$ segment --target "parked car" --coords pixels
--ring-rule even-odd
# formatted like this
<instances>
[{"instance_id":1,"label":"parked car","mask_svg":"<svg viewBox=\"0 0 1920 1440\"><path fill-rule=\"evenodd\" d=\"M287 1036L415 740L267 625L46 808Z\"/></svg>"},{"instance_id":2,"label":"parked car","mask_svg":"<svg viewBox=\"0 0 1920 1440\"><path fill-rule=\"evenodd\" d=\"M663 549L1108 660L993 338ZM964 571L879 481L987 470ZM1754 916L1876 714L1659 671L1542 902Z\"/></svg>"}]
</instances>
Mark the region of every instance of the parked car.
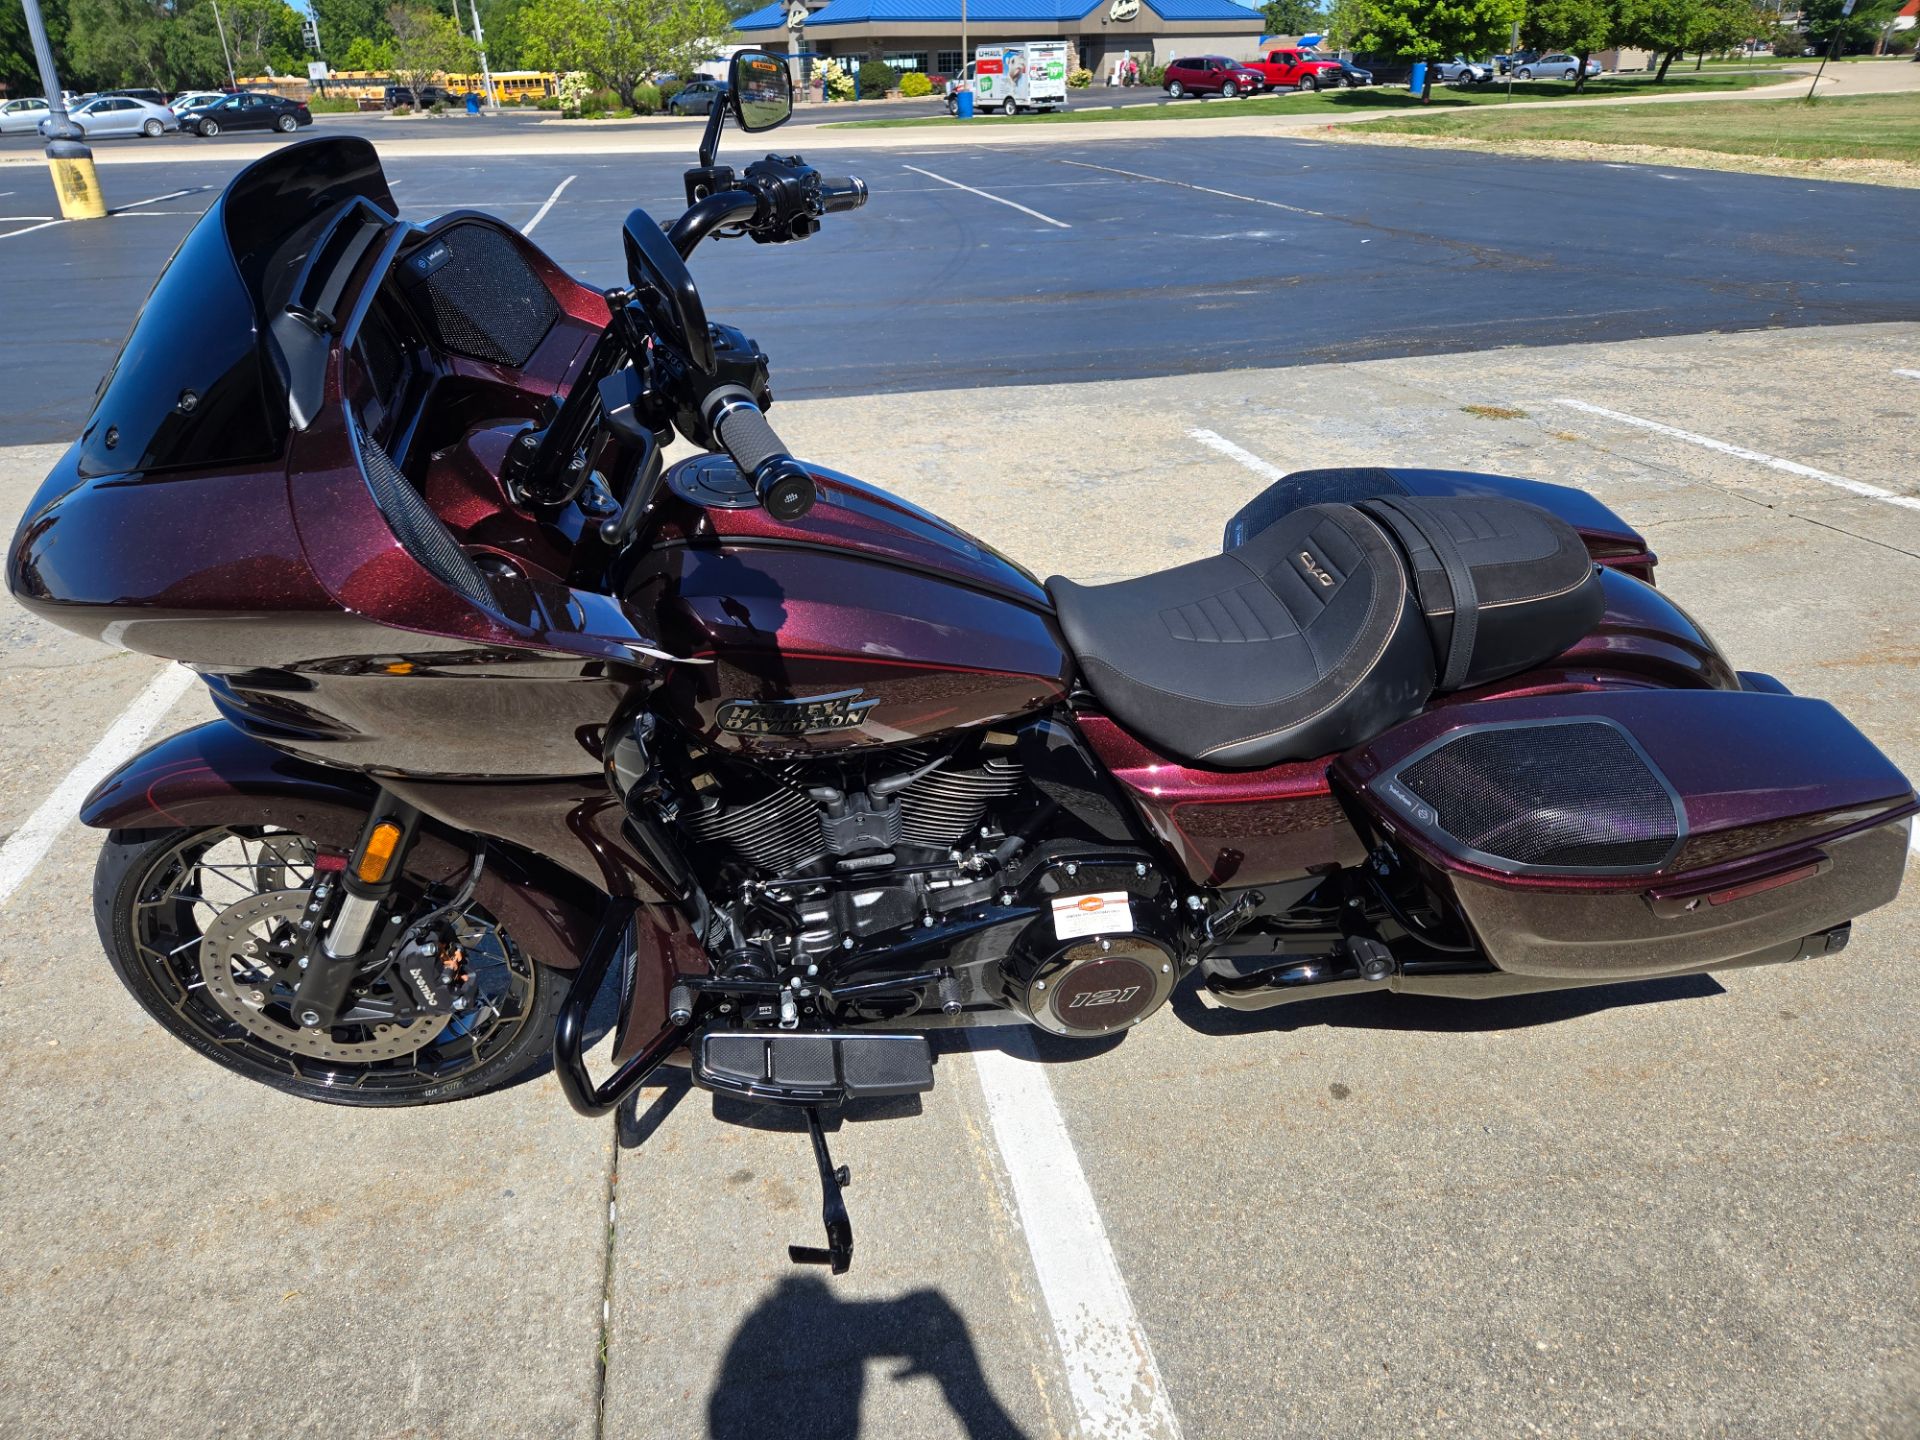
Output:
<instances>
[{"instance_id":1,"label":"parked car","mask_svg":"<svg viewBox=\"0 0 1920 1440\"><path fill-rule=\"evenodd\" d=\"M226 91L194 91L181 94L169 106L177 116L182 116L188 111L214 104L226 98Z\"/></svg>"},{"instance_id":2,"label":"parked car","mask_svg":"<svg viewBox=\"0 0 1920 1440\"><path fill-rule=\"evenodd\" d=\"M691 81L669 99L666 105L667 113L676 115L709 114L717 105L724 106L728 93L726 82L708 77L700 77Z\"/></svg>"},{"instance_id":3,"label":"parked car","mask_svg":"<svg viewBox=\"0 0 1920 1440\"><path fill-rule=\"evenodd\" d=\"M1435 80L1442 83L1457 84L1486 84L1493 79L1493 68L1485 62L1470 61L1457 54L1450 59L1434 63L1433 67Z\"/></svg>"},{"instance_id":4,"label":"parked car","mask_svg":"<svg viewBox=\"0 0 1920 1440\"><path fill-rule=\"evenodd\" d=\"M427 109L436 104L454 105L464 103L465 94L452 92L445 87L437 85L427 85L419 87L417 95L413 88L405 86L391 85L385 88L383 97L385 108L390 110L402 107Z\"/></svg>"},{"instance_id":5,"label":"parked car","mask_svg":"<svg viewBox=\"0 0 1920 1440\"><path fill-rule=\"evenodd\" d=\"M168 131L179 131L181 120L165 106L126 96L102 95L86 101L71 112L70 117L88 139L138 135L155 138Z\"/></svg>"},{"instance_id":6,"label":"parked car","mask_svg":"<svg viewBox=\"0 0 1920 1440\"><path fill-rule=\"evenodd\" d=\"M204 137L211 137L228 130L269 128L290 134L300 127L313 124L308 105L271 94L243 91L221 97L217 102L190 111L181 118L182 127Z\"/></svg>"},{"instance_id":7,"label":"parked car","mask_svg":"<svg viewBox=\"0 0 1920 1440\"><path fill-rule=\"evenodd\" d=\"M1248 66L1262 76L1268 88L1288 87L1304 91L1313 91L1326 86L1336 86L1342 83L1340 62L1308 50L1280 48L1267 51L1263 57L1249 62Z\"/></svg>"},{"instance_id":8,"label":"parked car","mask_svg":"<svg viewBox=\"0 0 1920 1440\"><path fill-rule=\"evenodd\" d=\"M1531 80L1537 78L1557 78L1569 81L1575 80L1581 73L1578 58L1568 53L1554 52L1528 61L1517 68L1516 75L1520 80ZM1589 79L1598 77L1603 71L1599 61L1590 59L1586 62L1586 74Z\"/></svg>"},{"instance_id":9,"label":"parked car","mask_svg":"<svg viewBox=\"0 0 1920 1440\"><path fill-rule=\"evenodd\" d=\"M1351 63L1371 74L1375 83L1383 85L1406 85L1410 80L1414 59L1377 52L1356 53L1352 58Z\"/></svg>"},{"instance_id":10,"label":"parked car","mask_svg":"<svg viewBox=\"0 0 1920 1440\"><path fill-rule=\"evenodd\" d=\"M1201 56L1173 60L1166 67L1163 84L1171 98L1178 99L1187 94L1203 97L1216 94L1228 99L1243 94L1256 94L1266 87L1264 75L1242 63L1223 56Z\"/></svg>"},{"instance_id":11,"label":"parked car","mask_svg":"<svg viewBox=\"0 0 1920 1440\"><path fill-rule=\"evenodd\" d=\"M1374 75L1368 70L1360 67L1350 60L1334 56L1322 56L1328 63L1338 68L1340 84L1350 88L1374 84Z\"/></svg>"},{"instance_id":12,"label":"parked car","mask_svg":"<svg viewBox=\"0 0 1920 1440\"><path fill-rule=\"evenodd\" d=\"M49 106L45 99L35 97L10 100L0 107L0 135L37 133L39 125L49 115Z\"/></svg>"}]
</instances>

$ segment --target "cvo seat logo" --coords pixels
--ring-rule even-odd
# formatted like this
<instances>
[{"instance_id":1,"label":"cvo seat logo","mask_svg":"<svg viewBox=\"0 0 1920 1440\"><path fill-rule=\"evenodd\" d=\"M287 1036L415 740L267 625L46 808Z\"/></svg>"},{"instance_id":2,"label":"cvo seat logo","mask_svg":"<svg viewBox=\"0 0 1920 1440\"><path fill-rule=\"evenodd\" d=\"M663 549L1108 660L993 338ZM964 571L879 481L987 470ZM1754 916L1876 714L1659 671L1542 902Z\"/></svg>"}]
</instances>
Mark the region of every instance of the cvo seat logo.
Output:
<instances>
[{"instance_id":1,"label":"cvo seat logo","mask_svg":"<svg viewBox=\"0 0 1920 1440\"><path fill-rule=\"evenodd\" d=\"M1087 991L1073 997L1066 1009L1092 1008L1124 1004L1134 999L1143 987L1139 985L1129 987Z\"/></svg>"}]
</instances>

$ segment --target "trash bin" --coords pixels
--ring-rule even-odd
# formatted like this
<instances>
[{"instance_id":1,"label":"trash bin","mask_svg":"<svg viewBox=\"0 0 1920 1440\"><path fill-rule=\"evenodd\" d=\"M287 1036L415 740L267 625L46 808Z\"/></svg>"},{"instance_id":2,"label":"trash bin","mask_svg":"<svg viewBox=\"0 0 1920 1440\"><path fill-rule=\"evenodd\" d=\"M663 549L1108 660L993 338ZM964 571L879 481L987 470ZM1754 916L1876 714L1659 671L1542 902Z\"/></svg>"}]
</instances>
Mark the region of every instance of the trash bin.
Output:
<instances>
[{"instance_id":1,"label":"trash bin","mask_svg":"<svg viewBox=\"0 0 1920 1440\"><path fill-rule=\"evenodd\" d=\"M970 89L962 88L956 94L956 114L957 118L964 120L973 118L975 113L975 96Z\"/></svg>"},{"instance_id":2,"label":"trash bin","mask_svg":"<svg viewBox=\"0 0 1920 1440\"><path fill-rule=\"evenodd\" d=\"M1427 68L1426 62L1415 62L1412 67L1409 82L1409 90L1415 93L1424 91Z\"/></svg>"}]
</instances>

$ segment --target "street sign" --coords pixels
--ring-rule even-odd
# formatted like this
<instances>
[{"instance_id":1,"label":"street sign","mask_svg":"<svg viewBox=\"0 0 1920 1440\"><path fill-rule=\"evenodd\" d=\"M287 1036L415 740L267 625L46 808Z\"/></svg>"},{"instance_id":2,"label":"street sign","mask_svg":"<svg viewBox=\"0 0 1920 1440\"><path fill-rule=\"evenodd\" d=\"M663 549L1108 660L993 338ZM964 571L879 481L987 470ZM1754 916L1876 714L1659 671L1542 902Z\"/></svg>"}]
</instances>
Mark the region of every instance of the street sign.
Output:
<instances>
[{"instance_id":1,"label":"street sign","mask_svg":"<svg viewBox=\"0 0 1920 1440\"><path fill-rule=\"evenodd\" d=\"M307 72L309 80L315 82L325 81L330 77L329 65L321 60L308 63Z\"/></svg>"}]
</instances>

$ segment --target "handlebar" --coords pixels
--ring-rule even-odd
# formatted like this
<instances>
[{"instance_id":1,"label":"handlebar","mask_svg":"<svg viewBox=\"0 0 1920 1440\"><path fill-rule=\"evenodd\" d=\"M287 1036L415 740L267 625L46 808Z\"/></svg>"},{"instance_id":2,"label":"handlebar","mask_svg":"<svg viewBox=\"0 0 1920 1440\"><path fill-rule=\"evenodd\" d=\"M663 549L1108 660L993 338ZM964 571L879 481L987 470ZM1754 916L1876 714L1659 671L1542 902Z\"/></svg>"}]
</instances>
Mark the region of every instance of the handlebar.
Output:
<instances>
[{"instance_id":1,"label":"handlebar","mask_svg":"<svg viewBox=\"0 0 1920 1440\"><path fill-rule=\"evenodd\" d=\"M864 181L854 176L820 179L819 188L823 212L830 214L850 212L864 206L868 199L868 190Z\"/></svg>"},{"instance_id":2,"label":"handlebar","mask_svg":"<svg viewBox=\"0 0 1920 1440\"><path fill-rule=\"evenodd\" d=\"M816 492L811 475L790 455L748 390L738 385L723 385L708 393L699 408L707 426L744 475L748 476L763 507L777 520L790 521L805 515L815 504Z\"/></svg>"}]
</instances>

